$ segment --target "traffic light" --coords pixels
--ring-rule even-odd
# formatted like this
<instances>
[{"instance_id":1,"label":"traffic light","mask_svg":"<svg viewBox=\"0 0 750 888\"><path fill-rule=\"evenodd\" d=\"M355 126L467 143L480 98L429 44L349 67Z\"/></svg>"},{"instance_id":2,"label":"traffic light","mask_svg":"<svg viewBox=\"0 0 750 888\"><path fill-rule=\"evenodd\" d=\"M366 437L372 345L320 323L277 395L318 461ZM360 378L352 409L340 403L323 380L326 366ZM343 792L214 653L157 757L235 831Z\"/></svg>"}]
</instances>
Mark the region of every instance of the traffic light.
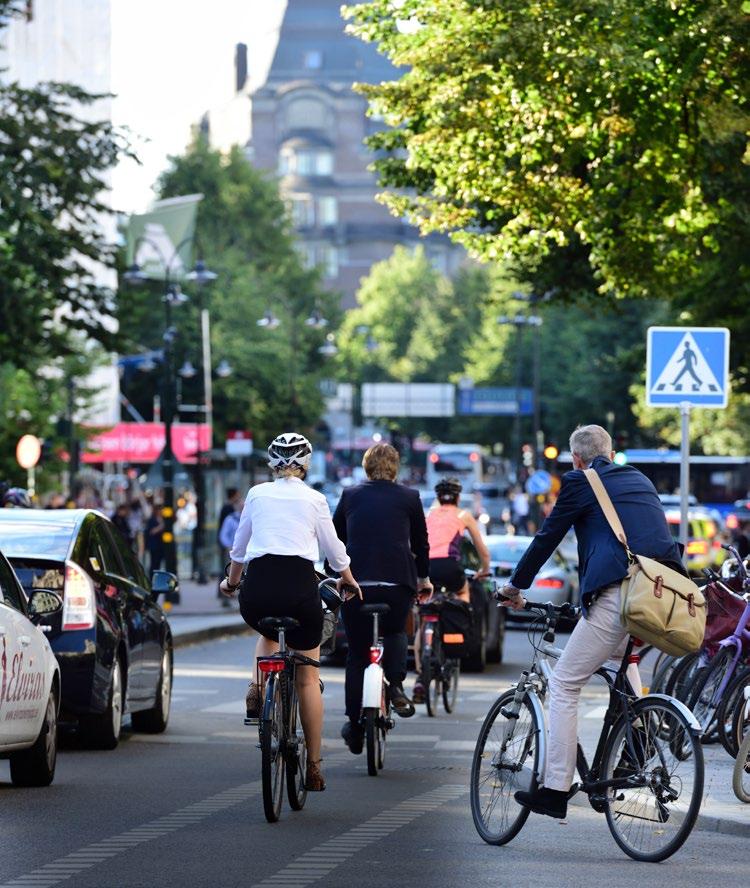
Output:
<instances>
[{"instance_id":1,"label":"traffic light","mask_svg":"<svg viewBox=\"0 0 750 888\"><path fill-rule=\"evenodd\" d=\"M618 465L623 465L627 464L628 460L627 454L623 451L616 451L614 458L614 463Z\"/></svg>"},{"instance_id":2,"label":"traffic light","mask_svg":"<svg viewBox=\"0 0 750 888\"><path fill-rule=\"evenodd\" d=\"M556 460L559 454L559 450L556 445L551 443L546 445L543 452L545 458L551 461Z\"/></svg>"},{"instance_id":3,"label":"traffic light","mask_svg":"<svg viewBox=\"0 0 750 888\"><path fill-rule=\"evenodd\" d=\"M534 463L534 452L533 448L531 444L526 443L522 447L522 462L525 467L532 467Z\"/></svg>"}]
</instances>

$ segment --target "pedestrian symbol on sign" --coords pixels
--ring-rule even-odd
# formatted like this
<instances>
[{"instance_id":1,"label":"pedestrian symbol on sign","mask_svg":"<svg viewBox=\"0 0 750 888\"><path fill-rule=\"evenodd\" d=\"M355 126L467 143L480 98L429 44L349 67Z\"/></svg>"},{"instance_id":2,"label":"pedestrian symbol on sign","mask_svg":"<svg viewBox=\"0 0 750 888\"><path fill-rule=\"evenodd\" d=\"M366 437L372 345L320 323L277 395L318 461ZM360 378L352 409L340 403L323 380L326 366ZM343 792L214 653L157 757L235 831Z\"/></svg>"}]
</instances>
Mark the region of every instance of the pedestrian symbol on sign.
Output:
<instances>
[{"instance_id":1,"label":"pedestrian symbol on sign","mask_svg":"<svg viewBox=\"0 0 750 888\"><path fill-rule=\"evenodd\" d=\"M651 389L651 394L675 394L683 392L710 394L721 392L721 387L709 365L691 333L686 332L659 375Z\"/></svg>"}]
</instances>

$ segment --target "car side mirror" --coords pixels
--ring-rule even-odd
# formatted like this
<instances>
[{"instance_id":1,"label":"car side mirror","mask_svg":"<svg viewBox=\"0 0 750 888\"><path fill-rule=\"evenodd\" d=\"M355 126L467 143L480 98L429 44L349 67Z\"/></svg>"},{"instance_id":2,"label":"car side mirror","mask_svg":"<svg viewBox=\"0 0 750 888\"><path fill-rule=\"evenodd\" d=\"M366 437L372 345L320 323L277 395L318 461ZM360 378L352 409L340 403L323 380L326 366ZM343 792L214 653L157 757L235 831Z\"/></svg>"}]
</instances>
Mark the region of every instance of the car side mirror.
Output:
<instances>
[{"instance_id":1,"label":"car side mirror","mask_svg":"<svg viewBox=\"0 0 750 888\"><path fill-rule=\"evenodd\" d=\"M178 595L179 589L179 581L176 575L168 571L162 570L155 570L152 575L151 584L151 591L153 599L157 600L159 596L163 594L166 600L170 600Z\"/></svg>"},{"instance_id":2,"label":"car side mirror","mask_svg":"<svg viewBox=\"0 0 750 888\"><path fill-rule=\"evenodd\" d=\"M36 589L32 593L28 601L28 614L30 619L34 622L38 622L42 619L55 615L61 612L63 607L63 603L62 599L58 593L54 591L45 589Z\"/></svg>"}]
</instances>

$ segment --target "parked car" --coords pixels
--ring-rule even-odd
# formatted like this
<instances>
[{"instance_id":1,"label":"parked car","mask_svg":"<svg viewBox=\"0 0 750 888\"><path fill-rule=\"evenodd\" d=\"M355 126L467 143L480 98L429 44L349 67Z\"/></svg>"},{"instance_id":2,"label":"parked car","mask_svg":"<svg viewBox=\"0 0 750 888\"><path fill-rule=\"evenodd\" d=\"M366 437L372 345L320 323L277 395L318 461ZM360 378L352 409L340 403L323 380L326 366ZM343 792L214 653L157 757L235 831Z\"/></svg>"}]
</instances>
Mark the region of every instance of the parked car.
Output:
<instances>
[{"instance_id":1,"label":"parked car","mask_svg":"<svg viewBox=\"0 0 750 888\"><path fill-rule=\"evenodd\" d=\"M60 698L60 668L39 623L45 617L49 618L61 612L64 603L56 593L41 588L34 591L28 600L10 564L4 556L0 554L0 758L9 758L11 779L14 784L24 786L47 786L54 780L57 752L57 726Z\"/></svg>"},{"instance_id":2,"label":"parked car","mask_svg":"<svg viewBox=\"0 0 750 888\"><path fill-rule=\"evenodd\" d=\"M579 583L577 570L557 548L537 574L531 586L523 593L527 600L542 603L549 601L557 605L569 602L576 604L578 600ZM501 583L507 580L532 541L533 537L512 535L489 535L486 541L491 557L491 569L496 577ZM507 616L510 621L527 621L534 618L534 614L524 611L515 611L508 609Z\"/></svg>"},{"instance_id":3,"label":"parked car","mask_svg":"<svg viewBox=\"0 0 750 888\"><path fill-rule=\"evenodd\" d=\"M718 566L724 559L724 552L721 548L721 540L719 536L719 529L716 522L709 512L701 507L691 507L688 512L688 536L686 548L686 566L690 574L701 577L704 568ZM681 515L679 509L668 508L665 512L667 522L673 537L679 540Z\"/></svg>"},{"instance_id":4,"label":"parked car","mask_svg":"<svg viewBox=\"0 0 750 888\"><path fill-rule=\"evenodd\" d=\"M37 588L52 589L63 597L62 612L41 619L59 663L62 681L61 720L76 725L85 741L98 748L113 749L119 741L123 717L128 712L134 729L152 733L165 731L170 713L172 678L172 636L166 617L157 602L159 594L177 590L177 577L165 571L155 571L150 581L122 535L104 515L92 510L0 510L0 549L5 551L27 593L31 596Z\"/></svg>"}]
</instances>

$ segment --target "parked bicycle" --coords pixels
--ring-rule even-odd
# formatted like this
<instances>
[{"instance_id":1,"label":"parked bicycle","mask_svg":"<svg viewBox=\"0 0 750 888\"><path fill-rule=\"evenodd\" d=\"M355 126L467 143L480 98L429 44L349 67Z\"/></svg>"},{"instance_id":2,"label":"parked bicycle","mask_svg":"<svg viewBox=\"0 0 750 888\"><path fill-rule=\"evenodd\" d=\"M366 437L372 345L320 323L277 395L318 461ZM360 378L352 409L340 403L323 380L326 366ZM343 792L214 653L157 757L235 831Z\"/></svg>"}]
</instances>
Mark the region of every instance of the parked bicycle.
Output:
<instances>
[{"instance_id":1,"label":"parked bicycle","mask_svg":"<svg viewBox=\"0 0 750 888\"><path fill-rule=\"evenodd\" d=\"M459 638L455 633L445 633L440 619L446 608L464 606L463 602L453 603L449 594L435 596L427 603L419 605L421 670L421 679L424 686L427 712L431 718L437 715L438 705L441 695L445 711L449 714L454 711L457 699L460 673L460 658L447 655L445 645L462 645L466 642L462 633Z\"/></svg>"},{"instance_id":2,"label":"parked bicycle","mask_svg":"<svg viewBox=\"0 0 750 888\"><path fill-rule=\"evenodd\" d=\"M738 799L746 803L750 803L750 730L745 736L739 748L733 772L733 789Z\"/></svg>"},{"instance_id":3,"label":"parked bicycle","mask_svg":"<svg viewBox=\"0 0 750 888\"><path fill-rule=\"evenodd\" d=\"M725 709L719 714L723 701L731 698L727 692L736 674L740 671L750 648L750 578L747 570L735 547L726 544L722 546L735 558L743 592L739 595L723 584L723 591L745 604L732 634L718 642L718 650L708 661L705 669L700 673L686 702L700 723L706 736L716 729L730 751L739 748L738 738L727 737L727 714ZM736 700L737 689L733 688L732 699ZM729 726L734 722L730 710Z\"/></svg>"},{"instance_id":4,"label":"parked bicycle","mask_svg":"<svg viewBox=\"0 0 750 888\"><path fill-rule=\"evenodd\" d=\"M363 684L361 721L365 736L368 775L375 777L384 766L385 760L387 734L396 724L391 715L391 705L388 682L381 664L383 653L383 640L380 634L379 617L389 612L390 608L387 604L364 604L360 609L360 613L373 616L373 636L370 651L370 663L365 670Z\"/></svg>"},{"instance_id":5,"label":"parked bicycle","mask_svg":"<svg viewBox=\"0 0 750 888\"><path fill-rule=\"evenodd\" d=\"M636 860L657 862L666 859L683 845L695 823L703 796L704 770L700 725L684 704L660 693L638 698L626 675L634 644L631 638L618 670L603 667L596 671L609 685L609 703L591 765L579 744L576 763L581 782L571 787L571 798L577 791L585 792L594 811L605 814L610 832L622 850ZM472 815L479 835L489 844L504 845L519 832L531 812L514 801L516 790L532 790L542 781L547 739L543 704L552 670L549 660L559 658L563 650L554 646L557 621L577 616L579 609L567 604L559 606L526 602L525 609L541 615L528 632L534 651L530 667L522 673L517 685L499 696L492 705L482 726L473 756L470 792Z\"/></svg>"}]
</instances>

